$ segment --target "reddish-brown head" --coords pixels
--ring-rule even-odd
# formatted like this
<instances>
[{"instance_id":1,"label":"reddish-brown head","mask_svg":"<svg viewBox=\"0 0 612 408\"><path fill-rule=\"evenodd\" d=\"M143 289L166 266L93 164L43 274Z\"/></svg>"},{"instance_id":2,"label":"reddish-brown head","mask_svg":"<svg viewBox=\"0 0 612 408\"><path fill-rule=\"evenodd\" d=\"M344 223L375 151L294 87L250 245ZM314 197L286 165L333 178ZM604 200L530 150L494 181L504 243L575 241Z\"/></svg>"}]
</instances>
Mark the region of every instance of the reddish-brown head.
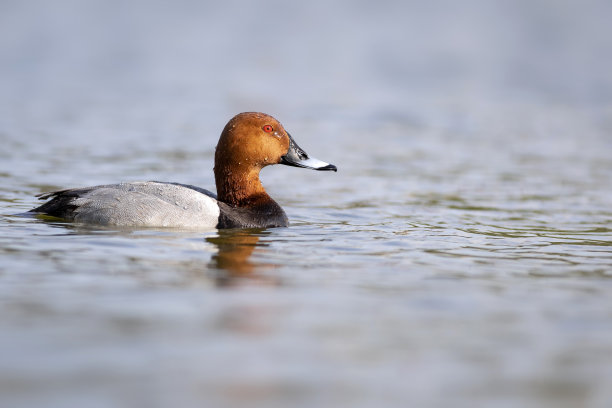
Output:
<instances>
[{"instance_id":1,"label":"reddish-brown head","mask_svg":"<svg viewBox=\"0 0 612 408\"><path fill-rule=\"evenodd\" d=\"M230 167L234 170L252 168L259 170L267 165L280 163L282 156L288 152L290 141L288 134L280 123L274 117L261 113L247 112L238 114L227 123L222 133L216 148L215 159L215 169Z\"/></svg>"},{"instance_id":2,"label":"reddish-brown head","mask_svg":"<svg viewBox=\"0 0 612 408\"><path fill-rule=\"evenodd\" d=\"M219 200L237 206L248 206L261 201L270 200L259 180L259 172L263 167L273 164L282 164L319 170L331 170L336 171L336 167L308 156L295 142L278 121L270 115L254 112L245 112L237 115L228 122L223 131L216 148L214 169L218 195Z\"/></svg>"}]
</instances>

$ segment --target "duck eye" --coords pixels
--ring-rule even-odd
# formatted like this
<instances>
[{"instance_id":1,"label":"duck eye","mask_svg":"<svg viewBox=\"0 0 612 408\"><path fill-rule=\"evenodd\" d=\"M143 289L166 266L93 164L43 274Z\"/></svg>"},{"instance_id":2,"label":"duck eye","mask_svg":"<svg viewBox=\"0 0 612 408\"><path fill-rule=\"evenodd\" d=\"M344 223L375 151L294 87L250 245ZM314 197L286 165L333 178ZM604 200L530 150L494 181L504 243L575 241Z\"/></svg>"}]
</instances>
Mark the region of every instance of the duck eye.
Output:
<instances>
[{"instance_id":1,"label":"duck eye","mask_svg":"<svg viewBox=\"0 0 612 408\"><path fill-rule=\"evenodd\" d=\"M273 131L273 127L270 125L264 125L262 128L265 132L270 133Z\"/></svg>"}]
</instances>

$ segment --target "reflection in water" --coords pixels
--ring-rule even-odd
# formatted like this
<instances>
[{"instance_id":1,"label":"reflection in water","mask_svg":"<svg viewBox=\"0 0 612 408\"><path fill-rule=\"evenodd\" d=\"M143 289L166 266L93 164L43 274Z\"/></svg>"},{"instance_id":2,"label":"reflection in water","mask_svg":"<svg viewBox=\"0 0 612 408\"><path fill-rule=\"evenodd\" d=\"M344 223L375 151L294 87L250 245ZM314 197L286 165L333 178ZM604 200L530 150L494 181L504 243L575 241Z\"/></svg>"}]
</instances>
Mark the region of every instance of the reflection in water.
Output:
<instances>
[{"instance_id":1,"label":"reflection in water","mask_svg":"<svg viewBox=\"0 0 612 408\"><path fill-rule=\"evenodd\" d=\"M275 265L258 262L254 263L250 259L253 253L257 247L261 248L269 244L258 242L262 236L267 236L271 233L264 229L229 229L227 230L218 230L205 238L207 245L202 250L208 254L212 249L213 254L208 268L204 267L209 273L208 277L219 287L236 286L240 284L253 284L269 286L280 286L280 280L274 277L263 275L262 271L269 269ZM162 240L166 248L173 247L177 249L182 246L180 237L193 236L193 232L184 232L172 229L149 229L109 227L68 222L55 217L26 214L19 214L19 218L34 218L38 221L61 231L56 235L75 235L83 237L114 236L118 241L122 237L130 240L125 245L133 244L135 239L152 239L156 242ZM201 274L203 265L198 260L195 264L188 260L182 259L168 259L164 256L156 257L148 253L142 254L130 253L130 260L138 264L138 270L146 269L146 265L153 261L157 268L164 265L170 270L182 265L181 269L192 271L197 275ZM202 235L198 234L198 242ZM175 252L169 256L176 256Z\"/></svg>"},{"instance_id":2,"label":"reflection in water","mask_svg":"<svg viewBox=\"0 0 612 408\"><path fill-rule=\"evenodd\" d=\"M234 286L247 277L252 284L253 280L265 285L279 285L279 280L254 273L255 264L249 260L255 248L263 245L258 243L260 236L267 235L264 229L230 229L228 230L219 230L216 236L206 238L206 241L215 245L218 249L218 253L212 256L211 264L215 269L215 280L218 286ZM265 265L258 264L257 268L265 267Z\"/></svg>"}]
</instances>

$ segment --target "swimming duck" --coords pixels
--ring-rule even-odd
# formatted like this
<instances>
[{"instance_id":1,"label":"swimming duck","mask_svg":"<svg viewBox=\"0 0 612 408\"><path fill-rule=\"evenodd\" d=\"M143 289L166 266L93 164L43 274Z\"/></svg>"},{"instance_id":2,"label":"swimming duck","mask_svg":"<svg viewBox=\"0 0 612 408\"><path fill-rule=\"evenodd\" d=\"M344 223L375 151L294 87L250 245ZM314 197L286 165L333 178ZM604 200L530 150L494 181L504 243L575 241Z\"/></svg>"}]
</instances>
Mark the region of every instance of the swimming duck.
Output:
<instances>
[{"instance_id":1,"label":"swimming duck","mask_svg":"<svg viewBox=\"0 0 612 408\"><path fill-rule=\"evenodd\" d=\"M269 165L280 164L324 171L337 171L336 166L308 156L296 143L279 121L266 113L246 112L234 116L227 124L223 130L216 148L214 170L217 194L196 186L169 182L131 182L61 190L38 195L40 200L50 200L31 211L81 223L112 226L133 227L210 228L259 228L288 226L288 219L283 209L266 192L259 178L259 174L262 168Z\"/></svg>"}]
</instances>

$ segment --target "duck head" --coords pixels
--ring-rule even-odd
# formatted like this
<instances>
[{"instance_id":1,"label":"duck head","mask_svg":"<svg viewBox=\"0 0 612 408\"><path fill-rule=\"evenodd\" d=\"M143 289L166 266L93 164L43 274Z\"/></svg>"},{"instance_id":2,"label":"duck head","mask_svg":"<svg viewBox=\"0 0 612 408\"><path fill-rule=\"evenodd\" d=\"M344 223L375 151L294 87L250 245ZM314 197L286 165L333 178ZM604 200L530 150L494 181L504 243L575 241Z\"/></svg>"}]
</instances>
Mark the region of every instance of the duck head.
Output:
<instances>
[{"instance_id":1,"label":"duck head","mask_svg":"<svg viewBox=\"0 0 612 408\"><path fill-rule=\"evenodd\" d=\"M235 116L227 123L221 135L215 151L215 166L214 171L219 199L234 205L241 205L245 197L266 194L259 180L259 173L262 168L269 165L280 164L323 171L337 171L336 166L311 157L302 149L296 143L279 121L267 114L255 112L245 112Z\"/></svg>"}]
</instances>

